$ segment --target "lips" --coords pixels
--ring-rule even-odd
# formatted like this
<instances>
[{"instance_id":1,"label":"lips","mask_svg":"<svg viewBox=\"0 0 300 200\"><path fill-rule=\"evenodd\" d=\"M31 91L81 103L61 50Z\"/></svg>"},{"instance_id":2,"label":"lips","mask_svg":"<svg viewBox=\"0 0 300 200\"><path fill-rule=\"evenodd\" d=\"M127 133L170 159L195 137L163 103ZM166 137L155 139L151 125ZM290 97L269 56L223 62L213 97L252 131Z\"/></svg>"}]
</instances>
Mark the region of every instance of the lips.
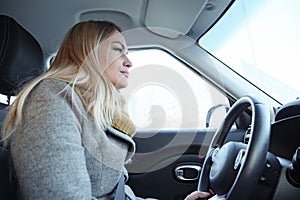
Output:
<instances>
[{"instance_id":1,"label":"lips","mask_svg":"<svg viewBox=\"0 0 300 200\"><path fill-rule=\"evenodd\" d=\"M127 79L129 76L129 72L126 70L121 71L119 72L122 73Z\"/></svg>"}]
</instances>

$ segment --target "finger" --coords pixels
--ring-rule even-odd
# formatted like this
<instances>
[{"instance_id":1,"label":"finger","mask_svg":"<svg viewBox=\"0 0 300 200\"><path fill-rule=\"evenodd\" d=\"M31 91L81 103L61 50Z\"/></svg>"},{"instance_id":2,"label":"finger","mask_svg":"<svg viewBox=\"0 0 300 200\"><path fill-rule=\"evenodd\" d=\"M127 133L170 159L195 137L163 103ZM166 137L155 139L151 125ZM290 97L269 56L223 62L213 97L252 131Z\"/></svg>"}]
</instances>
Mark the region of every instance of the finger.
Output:
<instances>
[{"instance_id":1,"label":"finger","mask_svg":"<svg viewBox=\"0 0 300 200\"><path fill-rule=\"evenodd\" d=\"M210 200L224 200L226 199L222 196L215 195L212 197L208 199Z\"/></svg>"},{"instance_id":2,"label":"finger","mask_svg":"<svg viewBox=\"0 0 300 200\"><path fill-rule=\"evenodd\" d=\"M195 191L193 192L184 199L187 200L196 200L198 198L203 198L207 197L211 195L209 192L205 192Z\"/></svg>"}]
</instances>

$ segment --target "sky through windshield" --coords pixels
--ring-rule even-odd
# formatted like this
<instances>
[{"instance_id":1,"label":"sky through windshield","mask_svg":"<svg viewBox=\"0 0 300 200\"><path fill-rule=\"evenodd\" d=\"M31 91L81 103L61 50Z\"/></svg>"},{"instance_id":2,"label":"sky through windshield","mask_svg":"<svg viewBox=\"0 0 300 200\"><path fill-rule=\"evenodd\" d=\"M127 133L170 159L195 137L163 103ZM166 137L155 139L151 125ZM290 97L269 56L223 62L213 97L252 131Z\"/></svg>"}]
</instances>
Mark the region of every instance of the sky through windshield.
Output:
<instances>
[{"instance_id":1,"label":"sky through windshield","mask_svg":"<svg viewBox=\"0 0 300 200\"><path fill-rule=\"evenodd\" d=\"M298 22L299 15L300 1L296 0L289 0L285 1L277 0L237 0L230 9L226 16L200 40L200 45L224 62L237 72L282 103L294 100L300 95L300 81L298 71L300 61L298 58L300 54L300 25Z\"/></svg>"}]
</instances>

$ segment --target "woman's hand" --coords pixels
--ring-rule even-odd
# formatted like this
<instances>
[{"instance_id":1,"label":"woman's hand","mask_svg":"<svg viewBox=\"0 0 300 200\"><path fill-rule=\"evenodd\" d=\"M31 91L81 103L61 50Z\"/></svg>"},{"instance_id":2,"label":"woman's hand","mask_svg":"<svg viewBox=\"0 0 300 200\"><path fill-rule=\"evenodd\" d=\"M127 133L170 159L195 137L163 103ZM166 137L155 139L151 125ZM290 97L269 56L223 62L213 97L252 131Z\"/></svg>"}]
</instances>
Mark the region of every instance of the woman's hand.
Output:
<instances>
[{"instance_id":1,"label":"woman's hand","mask_svg":"<svg viewBox=\"0 0 300 200\"><path fill-rule=\"evenodd\" d=\"M184 200L195 200L199 198L204 198L208 197L212 195L212 193L208 192L195 191L193 192L187 196Z\"/></svg>"},{"instance_id":2,"label":"woman's hand","mask_svg":"<svg viewBox=\"0 0 300 200\"><path fill-rule=\"evenodd\" d=\"M188 195L184 200L195 200L199 198L204 198L209 197L215 194L210 190L211 191L207 192L195 191ZM226 198L222 197L216 195L212 197L208 200L226 200L224 199Z\"/></svg>"}]
</instances>

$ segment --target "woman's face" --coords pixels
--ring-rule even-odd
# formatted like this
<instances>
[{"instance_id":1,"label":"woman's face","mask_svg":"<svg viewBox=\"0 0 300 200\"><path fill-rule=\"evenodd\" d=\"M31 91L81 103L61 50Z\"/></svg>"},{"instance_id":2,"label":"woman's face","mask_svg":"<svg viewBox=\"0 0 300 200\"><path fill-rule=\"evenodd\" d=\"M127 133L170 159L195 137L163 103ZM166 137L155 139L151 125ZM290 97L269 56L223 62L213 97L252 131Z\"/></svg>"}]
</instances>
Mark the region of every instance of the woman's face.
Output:
<instances>
[{"instance_id":1,"label":"woman's face","mask_svg":"<svg viewBox=\"0 0 300 200\"><path fill-rule=\"evenodd\" d=\"M125 39L122 34L118 31L115 31L110 37L101 43L99 51L99 55L100 63L103 68L105 75L109 78L112 83L117 89L121 89L127 86L128 83L127 80L129 76L129 69L132 65L126 54L127 54L127 48Z\"/></svg>"}]
</instances>

